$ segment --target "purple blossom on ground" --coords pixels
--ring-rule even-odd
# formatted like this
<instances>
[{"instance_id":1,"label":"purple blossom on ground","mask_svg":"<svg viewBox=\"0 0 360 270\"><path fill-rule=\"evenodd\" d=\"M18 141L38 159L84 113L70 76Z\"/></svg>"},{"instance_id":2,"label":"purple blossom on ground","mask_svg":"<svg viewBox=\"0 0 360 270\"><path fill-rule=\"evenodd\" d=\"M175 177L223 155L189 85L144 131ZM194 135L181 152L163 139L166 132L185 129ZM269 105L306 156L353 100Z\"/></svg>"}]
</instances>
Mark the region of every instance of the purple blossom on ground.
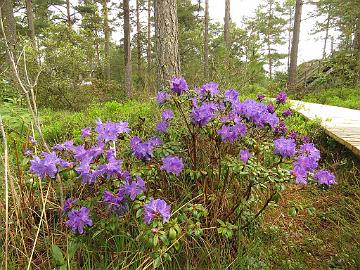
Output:
<instances>
[{"instance_id":1,"label":"purple blossom on ground","mask_svg":"<svg viewBox=\"0 0 360 270\"><path fill-rule=\"evenodd\" d=\"M239 94L236 90L232 89L225 91L224 95L225 99L224 100L228 102L232 102L231 103L238 100Z\"/></svg>"},{"instance_id":2,"label":"purple blossom on ground","mask_svg":"<svg viewBox=\"0 0 360 270\"><path fill-rule=\"evenodd\" d=\"M33 173L37 174L40 178L45 178L47 175L51 178L55 178L55 176L58 170L56 166L59 164L60 160L57 156L55 152L51 152L49 153L43 152L42 155L45 158L41 159L37 156L35 156L33 160L30 161L30 171Z\"/></svg>"},{"instance_id":3,"label":"purple blossom on ground","mask_svg":"<svg viewBox=\"0 0 360 270\"><path fill-rule=\"evenodd\" d=\"M313 143L306 143L302 145L301 144L299 152L303 155L310 157L315 160L318 161L320 160L320 152Z\"/></svg>"},{"instance_id":4,"label":"purple blossom on ground","mask_svg":"<svg viewBox=\"0 0 360 270\"><path fill-rule=\"evenodd\" d=\"M159 105L163 104L164 103L168 100L170 100L170 96L171 97L168 93L160 91L157 94L156 100Z\"/></svg>"},{"instance_id":5,"label":"purple blossom on ground","mask_svg":"<svg viewBox=\"0 0 360 270\"><path fill-rule=\"evenodd\" d=\"M163 111L162 114L162 120L166 121L173 118L174 116L173 112L171 111L173 110L167 109Z\"/></svg>"},{"instance_id":6,"label":"purple blossom on ground","mask_svg":"<svg viewBox=\"0 0 360 270\"><path fill-rule=\"evenodd\" d=\"M136 181L129 182L125 183L124 190L127 195L129 195L130 199L133 201L134 201L137 195L141 194L146 190L145 185L145 183L141 177L137 176L136 177Z\"/></svg>"},{"instance_id":7,"label":"purple blossom on ground","mask_svg":"<svg viewBox=\"0 0 360 270\"><path fill-rule=\"evenodd\" d=\"M170 219L171 212L171 208L170 207L164 200L159 199L153 200L155 199L151 198L149 203L145 204L144 207L144 220L146 224L150 224L153 219L157 217L162 217L162 222L165 223Z\"/></svg>"},{"instance_id":8,"label":"purple blossom on ground","mask_svg":"<svg viewBox=\"0 0 360 270\"><path fill-rule=\"evenodd\" d=\"M307 183L307 172L303 167L299 166L294 166L293 170L291 170L291 173L294 177L295 175L295 181L297 184L301 184L306 185Z\"/></svg>"},{"instance_id":9,"label":"purple blossom on ground","mask_svg":"<svg viewBox=\"0 0 360 270\"><path fill-rule=\"evenodd\" d=\"M99 119L96 123L96 127L95 131L97 132L98 136L98 141L105 141L105 142L117 140L118 136L123 133L128 133L130 130L127 122L117 122L117 123L109 121L105 123L102 123Z\"/></svg>"},{"instance_id":10,"label":"purple blossom on ground","mask_svg":"<svg viewBox=\"0 0 360 270\"><path fill-rule=\"evenodd\" d=\"M282 114L284 117L288 117L292 115L292 111L289 109L285 110L284 110Z\"/></svg>"},{"instance_id":11,"label":"purple blossom on ground","mask_svg":"<svg viewBox=\"0 0 360 270\"><path fill-rule=\"evenodd\" d=\"M81 137L84 138L91 136L91 130L93 130L89 127L82 129L81 132Z\"/></svg>"},{"instance_id":12,"label":"purple blossom on ground","mask_svg":"<svg viewBox=\"0 0 360 270\"><path fill-rule=\"evenodd\" d=\"M275 154L279 155L285 158L287 157L291 157L295 155L296 145L295 140L291 139L287 139L283 137L280 138L275 140L274 139L274 144L275 148L274 153Z\"/></svg>"},{"instance_id":13,"label":"purple blossom on ground","mask_svg":"<svg viewBox=\"0 0 360 270\"><path fill-rule=\"evenodd\" d=\"M271 103L270 102L267 106L267 109L269 113L274 113L275 112L275 108L273 104Z\"/></svg>"},{"instance_id":14,"label":"purple blossom on ground","mask_svg":"<svg viewBox=\"0 0 360 270\"><path fill-rule=\"evenodd\" d=\"M246 165L248 161L252 156L248 150L246 149L242 150L240 150L240 160L244 162Z\"/></svg>"},{"instance_id":15,"label":"purple blossom on ground","mask_svg":"<svg viewBox=\"0 0 360 270\"><path fill-rule=\"evenodd\" d=\"M160 132L161 133L166 133L168 128L169 128L169 123L167 121L163 120L159 122L156 127L156 130Z\"/></svg>"},{"instance_id":16,"label":"purple blossom on ground","mask_svg":"<svg viewBox=\"0 0 360 270\"><path fill-rule=\"evenodd\" d=\"M315 173L314 178L318 183L320 185L325 185L329 186L334 184L336 183L335 179L335 175L332 173L326 170L320 170Z\"/></svg>"},{"instance_id":17,"label":"purple blossom on ground","mask_svg":"<svg viewBox=\"0 0 360 270\"><path fill-rule=\"evenodd\" d=\"M90 215L90 211L89 209L85 207L81 207L78 211L73 209L69 212L68 216L68 220L66 222L66 226L72 229L72 230L75 234L77 231L81 234L83 234L85 225L86 226L92 226L93 224L92 220L90 218L89 213Z\"/></svg>"},{"instance_id":18,"label":"purple blossom on ground","mask_svg":"<svg viewBox=\"0 0 360 270\"><path fill-rule=\"evenodd\" d=\"M217 111L217 107L214 103L210 102L208 103L204 103L199 107L194 107L192 110L191 117L193 122L201 127L205 125L215 116L215 112Z\"/></svg>"},{"instance_id":19,"label":"purple blossom on ground","mask_svg":"<svg viewBox=\"0 0 360 270\"><path fill-rule=\"evenodd\" d=\"M184 78L178 77L174 77L171 82L170 87L173 92L179 95L180 95L188 90L188 86L186 80Z\"/></svg>"},{"instance_id":20,"label":"purple blossom on ground","mask_svg":"<svg viewBox=\"0 0 360 270\"><path fill-rule=\"evenodd\" d=\"M257 97L258 101L260 101L260 102L264 100L265 96L262 94L258 94Z\"/></svg>"},{"instance_id":21,"label":"purple blossom on ground","mask_svg":"<svg viewBox=\"0 0 360 270\"><path fill-rule=\"evenodd\" d=\"M168 173L173 173L178 176L180 174L184 167L182 160L182 159L176 156L166 156L168 157L162 158L162 162L163 164L160 168Z\"/></svg>"},{"instance_id":22,"label":"purple blossom on ground","mask_svg":"<svg viewBox=\"0 0 360 270\"><path fill-rule=\"evenodd\" d=\"M276 100L279 104L280 103L284 104L287 99L287 95L284 91L280 91L282 92L279 92L276 98Z\"/></svg>"},{"instance_id":23,"label":"purple blossom on ground","mask_svg":"<svg viewBox=\"0 0 360 270\"><path fill-rule=\"evenodd\" d=\"M64 212L68 212L74 205L77 201L77 199L73 198L69 198L65 200L64 203L63 210Z\"/></svg>"}]
</instances>

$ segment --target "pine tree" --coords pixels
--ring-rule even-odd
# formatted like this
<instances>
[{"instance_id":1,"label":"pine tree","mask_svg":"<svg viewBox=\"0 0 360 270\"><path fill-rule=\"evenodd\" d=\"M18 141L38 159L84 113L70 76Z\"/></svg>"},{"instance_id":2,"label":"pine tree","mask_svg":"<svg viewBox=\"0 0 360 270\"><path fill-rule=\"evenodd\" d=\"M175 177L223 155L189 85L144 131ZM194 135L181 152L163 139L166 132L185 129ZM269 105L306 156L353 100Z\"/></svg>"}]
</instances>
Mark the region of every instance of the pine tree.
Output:
<instances>
[{"instance_id":1,"label":"pine tree","mask_svg":"<svg viewBox=\"0 0 360 270\"><path fill-rule=\"evenodd\" d=\"M123 5L124 21L123 25L124 33L124 54L125 68L124 87L127 97L131 97L132 93L132 73L131 54L130 33L131 32L130 25L130 13L129 0L123 0Z\"/></svg>"}]
</instances>

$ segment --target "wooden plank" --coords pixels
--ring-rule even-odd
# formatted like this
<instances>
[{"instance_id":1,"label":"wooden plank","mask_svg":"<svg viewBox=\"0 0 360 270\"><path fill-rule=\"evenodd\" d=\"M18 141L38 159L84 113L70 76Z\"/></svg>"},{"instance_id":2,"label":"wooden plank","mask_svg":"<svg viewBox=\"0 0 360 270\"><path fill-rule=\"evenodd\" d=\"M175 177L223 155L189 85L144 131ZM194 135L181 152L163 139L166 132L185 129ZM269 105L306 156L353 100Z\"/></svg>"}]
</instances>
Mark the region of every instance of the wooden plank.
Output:
<instances>
[{"instance_id":1,"label":"wooden plank","mask_svg":"<svg viewBox=\"0 0 360 270\"><path fill-rule=\"evenodd\" d=\"M291 100L291 108L296 111L300 113L308 119L313 120L319 120L326 133L327 134L345 146L349 149L354 153L360 157L360 110L356 110L334 106Z\"/></svg>"}]
</instances>

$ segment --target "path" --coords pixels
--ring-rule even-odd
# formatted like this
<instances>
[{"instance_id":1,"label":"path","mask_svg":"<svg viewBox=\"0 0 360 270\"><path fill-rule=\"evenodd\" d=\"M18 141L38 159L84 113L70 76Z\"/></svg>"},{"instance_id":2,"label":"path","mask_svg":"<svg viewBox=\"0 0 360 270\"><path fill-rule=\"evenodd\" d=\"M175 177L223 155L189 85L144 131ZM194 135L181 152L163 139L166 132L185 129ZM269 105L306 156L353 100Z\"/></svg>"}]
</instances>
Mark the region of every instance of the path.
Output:
<instances>
[{"instance_id":1,"label":"path","mask_svg":"<svg viewBox=\"0 0 360 270\"><path fill-rule=\"evenodd\" d=\"M321 120L321 125L323 126L326 133L340 143L344 145L354 153L360 157L360 110L356 110L334 106L291 100L291 107L298 112L308 119L312 120L319 119Z\"/></svg>"}]
</instances>

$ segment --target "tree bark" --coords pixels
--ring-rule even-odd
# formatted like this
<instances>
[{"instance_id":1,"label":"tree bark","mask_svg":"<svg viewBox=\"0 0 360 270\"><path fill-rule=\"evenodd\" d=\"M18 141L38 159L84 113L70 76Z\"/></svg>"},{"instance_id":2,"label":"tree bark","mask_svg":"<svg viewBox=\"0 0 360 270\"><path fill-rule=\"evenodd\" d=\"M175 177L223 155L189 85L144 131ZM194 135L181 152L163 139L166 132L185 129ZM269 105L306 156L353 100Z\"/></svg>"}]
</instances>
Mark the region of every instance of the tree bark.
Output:
<instances>
[{"instance_id":1,"label":"tree bark","mask_svg":"<svg viewBox=\"0 0 360 270\"><path fill-rule=\"evenodd\" d=\"M208 0L205 0L205 9L204 28L204 77L207 82L209 79L209 36L209 4Z\"/></svg>"},{"instance_id":2,"label":"tree bark","mask_svg":"<svg viewBox=\"0 0 360 270\"><path fill-rule=\"evenodd\" d=\"M298 49L300 32L301 18L302 9L303 1L301 0L296 0L295 15L294 21L293 36L291 52L290 59L290 64L288 82L288 88L290 91L294 91L296 87L297 67Z\"/></svg>"},{"instance_id":3,"label":"tree bark","mask_svg":"<svg viewBox=\"0 0 360 270\"><path fill-rule=\"evenodd\" d=\"M147 69L149 74L151 70L151 0L148 0L148 11L147 9L148 14L148 18L147 33Z\"/></svg>"},{"instance_id":4,"label":"tree bark","mask_svg":"<svg viewBox=\"0 0 360 270\"><path fill-rule=\"evenodd\" d=\"M33 0L26 0L26 12L28 25L29 35L32 41L34 48L36 48L35 34L34 19L33 4Z\"/></svg>"},{"instance_id":5,"label":"tree bark","mask_svg":"<svg viewBox=\"0 0 360 270\"><path fill-rule=\"evenodd\" d=\"M177 4L176 0L156 0L156 9L157 29L156 34L157 44L157 70L159 89L164 88L169 85L170 79L174 76L180 76L180 60L178 44L178 32L177 9Z\"/></svg>"},{"instance_id":6,"label":"tree bark","mask_svg":"<svg viewBox=\"0 0 360 270\"><path fill-rule=\"evenodd\" d=\"M293 17L292 13L292 9L290 6L289 11L289 21L288 38L288 50L287 65L287 69L289 73L290 63L291 47L292 33L291 28L292 30L292 18L293 20L292 15Z\"/></svg>"},{"instance_id":7,"label":"tree bark","mask_svg":"<svg viewBox=\"0 0 360 270\"><path fill-rule=\"evenodd\" d=\"M354 46L356 57L356 62L357 64L355 70L357 71L356 74L355 78L354 85L358 83L360 80L360 16L358 19L357 17L357 22L355 30L355 42Z\"/></svg>"},{"instance_id":8,"label":"tree bark","mask_svg":"<svg viewBox=\"0 0 360 270\"><path fill-rule=\"evenodd\" d=\"M141 70L141 34L140 15L140 7L139 0L136 0L136 20L137 38L137 71L139 79L140 82L141 80L142 75Z\"/></svg>"},{"instance_id":9,"label":"tree bark","mask_svg":"<svg viewBox=\"0 0 360 270\"><path fill-rule=\"evenodd\" d=\"M3 30L6 37L6 40L9 46L10 51L14 54L17 39L16 30L16 24L13 11L13 1L5 0L0 0L1 15L0 18L3 22L4 29ZM3 36L3 32L1 30L0 35L1 36Z\"/></svg>"},{"instance_id":10,"label":"tree bark","mask_svg":"<svg viewBox=\"0 0 360 270\"><path fill-rule=\"evenodd\" d=\"M230 38L229 34L230 18L230 0L225 0L225 9L224 26L224 40L227 47L230 47Z\"/></svg>"},{"instance_id":11,"label":"tree bark","mask_svg":"<svg viewBox=\"0 0 360 270\"><path fill-rule=\"evenodd\" d=\"M66 8L67 14L66 12L67 18L67 23L70 30L72 27L71 15L70 4L70 0L66 0Z\"/></svg>"},{"instance_id":12,"label":"tree bark","mask_svg":"<svg viewBox=\"0 0 360 270\"><path fill-rule=\"evenodd\" d=\"M272 32L272 29L267 29L267 42L268 56L269 74L270 79L272 79L273 67L272 51L271 48L270 32ZM273 10L272 3L273 5L273 1L269 1L269 7L268 14L269 12L268 21L268 28L270 28L271 23L270 21L272 17Z\"/></svg>"},{"instance_id":13,"label":"tree bark","mask_svg":"<svg viewBox=\"0 0 360 270\"><path fill-rule=\"evenodd\" d=\"M132 76L131 55L130 34L130 17L129 0L123 0L124 22L124 53L125 67L125 71L124 86L127 97L131 97L132 91Z\"/></svg>"},{"instance_id":14,"label":"tree bark","mask_svg":"<svg viewBox=\"0 0 360 270\"><path fill-rule=\"evenodd\" d=\"M323 60L326 56L327 43L329 35L330 19L330 10L329 11L326 22L325 36L324 40L323 55ZM328 8L330 9L330 7Z\"/></svg>"},{"instance_id":15,"label":"tree bark","mask_svg":"<svg viewBox=\"0 0 360 270\"><path fill-rule=\"evenodd\" d=\"M105 38L104 42L104 46L105 66L105 77L108 82L111 78L110 61L110 31L108 17L108 11L107 0L102 0L103 10L103 29Z\"/></svg>"}]
</instances>

